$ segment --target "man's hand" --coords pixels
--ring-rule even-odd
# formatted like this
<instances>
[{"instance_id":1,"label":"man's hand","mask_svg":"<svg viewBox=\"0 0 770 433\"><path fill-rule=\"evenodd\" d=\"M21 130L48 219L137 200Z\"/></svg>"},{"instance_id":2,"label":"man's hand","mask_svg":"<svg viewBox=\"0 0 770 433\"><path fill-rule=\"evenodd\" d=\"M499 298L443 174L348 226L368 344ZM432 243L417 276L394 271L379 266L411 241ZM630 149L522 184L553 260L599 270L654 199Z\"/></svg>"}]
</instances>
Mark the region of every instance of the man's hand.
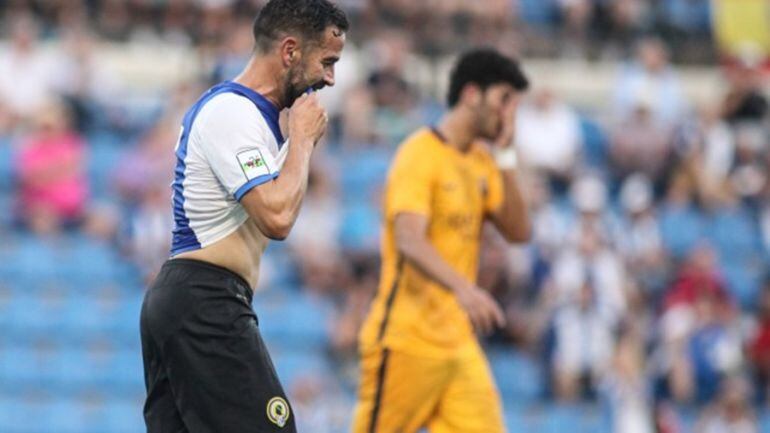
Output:
<instances>
[{"instance_id":1,"label":"man's hand","mask_svg":"<svg viewBox=\"0 0 770 433\"><path fill-rule=\"evenodd\" d=\"M475 329L485 335L491 334L495 327L503 327L505 324L505 317L501 308L488 292L473 285L453 291L459 302L468 315Z\"/></svg>"},{"instance_id":2,"label":"man's hand","mask_svg":"<svg viewBox=\"0 0 770 433\"><path fill-rule=\"evenodd\" d=\"M513 145L515 129L516 110L518 106L519 99L519 95L512 95L506 104L501 108L501 117L502 127L500 133L492 144L494 148L500 149L509 147Z\"/></svg>"},{"instance_id":3,"label":"man's hand","mask_svg":"<svg viewBox=\"0 0 770 433\"><path fill-rule=\"evenodd\" d=\"M288 128L289 136L293 142L301 142L308 141L316 145L325 132L328 120L328 116L325 110L320 104L316 93L309 94L304 94L297 99L292 106L289 113Z\"/></svg>"}]
</instances>

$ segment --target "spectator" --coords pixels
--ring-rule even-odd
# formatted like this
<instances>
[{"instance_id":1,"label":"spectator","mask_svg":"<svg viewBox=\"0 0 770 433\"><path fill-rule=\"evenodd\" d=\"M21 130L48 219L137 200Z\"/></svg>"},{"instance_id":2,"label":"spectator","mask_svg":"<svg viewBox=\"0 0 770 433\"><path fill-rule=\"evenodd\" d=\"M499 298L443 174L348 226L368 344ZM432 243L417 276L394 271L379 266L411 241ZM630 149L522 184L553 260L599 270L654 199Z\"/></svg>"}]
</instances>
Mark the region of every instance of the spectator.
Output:
<instances>
[{"instance_id":1,"label":"spectator","mask_svg":"<svg viewBox=\"0 0 770 433\"><path fill-rule=\"evenodd\" d=\"M699 403L705 403L710 401L716 396L718 388L728 374L736 372L741 363L741 354L740 339L730 327L729 317L721 316L719 310L721 301L712 293L700 293L695 305L695 327L689 342L689 349L695 385L695 400Z\"/></svg>"},{"instance_id":2,"label":"spectator","mask_svg":"<svg viewBox=\"0 0 770 433\"><path fill-rule=\"evenodd\" d=\"M761 71L756 67L742 62L732 69L728 70L726 75L729 87L722 105L722 116L732 124L747 122L760 122L765 119L770 108L768 101L762 90Z\"/></svg>"},{"instance_id":3,"label":"spectator","mask_svg":"<svg viewBox=\"0 0 770 433\"><path fill-rule=\"evenodd\" d=\"M672 153L671 142L671 129L665 124L656 121L649 101L639 100L631 113L623 121L616 125L612 133L610 152L612 167L617 178L621 179L633 172L640 172L652 179L660 180L670 162L670 157Z\"/></svg>"},{"instance_id":4,"label":"spectator","mask_svg":"<svg viewBox=\"0 0 770 433\"><path fill-rule=\"evenodd\" d=\"M570 401L581 398L594 398L599 380L610 363L614 345L612 336L614 318L608 316L599 308L593 279L586 279L583 283L575 300L557 311L554 320L555 345L553 359L553 368L556 394L559 399Z\"/></svg>"},{"instance_id":5,"label":"spectator","mask_svg":"<svg viewBox=\"0 0 770 433\"><path fill-rule=\"evenodd\" d=\"M102 110L109 109L114 109L115 101L121 89L114 75L107 69L107 65L97 54L98 42L88 29L74 26L63 34L62 42L65 53L58 65L58 91L72 104L76 111L75 125L79 131L91 130L95 127L106 117Z\"/></svg>"},{"instance_id":6,"label":"spectator","mask_svg":"<svg viewBox=\"0 0 770 433\"><path fill-rule=\"evenodd\" d=\"M597 179L588 177L577 181L572 190L573 201L581 213L573 223L573 229L567 245L563 246L554 261L550 277L547 281L546 289L556 301L557 305L567 305L574 302L579 298L581 289L587 281L591 281L592 295L596 303L596 307L610 324L615 325L623 315L627 308L626 289L626 272L621 259L609 246L609 228L603 216L605 197L606 193L603 186Z\"/></svg>"},{"instance_id":7,"label":"spectator","mask_svg":"<svg viewBox=\"0 0 770 433\"><path fill-rule=\"evenodd\" d=\"M712 248L707 245L699 245L689 256L686 261L680 268L679 272L664 298L664 314L680 308L691 311L687 314L692 314L697 301L703 296L708 296L714 302L708 306L714 306L715 314L722 316L730 316L733 311L732 301L718 272L716 255Z\"/></svg>"},{"instance_id":8,"label":"spectator","mask_svg":"<svg viewBox=\"0 0 770 433\"><path fill-rule=\"evenodd\" d=\"M588 33L594 7L594 2L587 0L559 0L555 2L558 5L563 23L565 44L566 48L581 53L585 50L588 37Z\"/></svg>"},{"instance_id":9,"label":"spectator","mask_svg":"<svg viewBox=\"0 0 770 433\"><path fill-rule=\"evenodd\" d=\"M253 46L252 26L250 22L246 20L241 20L234 23L234 28L229 35L217 54L212 75L212 81L216 83L222 81L232 79L237 76L249 60Z\"/></svg>"},{"instance_id":10,"label":"spectator","mask_svg":"<svg viewBox=\"0 0 770 433\"><path fill-rule=\"evenodd\" d=\"M624 259L630 273L647 294L654 294L661 290L667 275L668 261L661 236L659 223L655 213L653 191L650 179L641 174L633 174L626 179L621 188L620 195L620 200L624 213L619 229L614 236L620 252Z\"/></svg>"},{"instance_id":11,"label":"spectator","mask_svg":"<svg viewBox=\"0 0 770 433\"><path fill-rule=\"evenodd\" d=\"M645 357L642 338L633 326L625 326L620 332L610 368L604 375L602 379L602 389L606 395L610 408L613 427L611 431L615 433L654 433L653 418L651 407L651 393L645 375Z\"/></svg>"},{"instance_id":12,"label":"spectator","mask_svg":"<svg viewBox=\"0 0 770 433\"><path fill-rule=\"evenodd\" d=\"M543 88L535 90L532 97L519 106L516 122L516 144L523 162L534 169L541 170L563 183L570 179L577 164L577 160L582 144L580 125L578 117L571 107L556 98L551 89Z\"/></svg>"},{"instance_id":13,"label":"spectator","mask_svg":"<svg viewBox=\"0 0 770 433\"><path fill-rule=\"evenodd\" d=\"M756 329L753 335L748 342L748 357L752 364L757 392L757 400L762 404L766 404L770 396L770 278L766 278L764 288L761 293L759 302Z\"/></svg>"},{"instance_id":14,"label":"spectator","mask_svg":"<svg viewBox=\"0 0 770 433\"><path fill-rule=\"evenodd\" d=\"M537 173L533 173L526 177L528 186L528 195L533 224L533 239L531 244L537 248L536 253L548 263L552 262L568 240L571 222L569 212L557 203L556 197L552 193L544 175Z\"/></svg>"},{"instance_id":15,"label":"spectator","mask_svg":"<svg viewBox=\"0 0 770 433\"><path fill-rule=\"evenodd\" d=\"M22 140L16 163L16 171L19 181L18 195L19 217L32 231L39 233L52 233L63 227L71 227L81 222L85 214L88 201L89 189L85 173L86 151L84 139L71 129L70 113L62 103L57 101L45 104L37 114L34 123L35 127L31 134Z\"/></svg>"},{"instance_id":16,"label":"spectator","mask_svg":"<svg viewBox=\"0 0 770 433\"><path fill-rule=\"evenodd\" d=\"M130 205L141 203L147 195L155 195L155 189L161 186L167 187L172 179L175 160L173 149L179 133L176 120L168 119L161 119L148 131L135 147L129 148L120 159L122 162L115 172L114 177L115 189L124 202Z\"/></svg>"},{"instance_id":17,"label":"spectator","mask_svg":"<svg viewBox=\"0 0 770 433\"><path fill-rule=\"evenodd\" d=\"M42 51L38 44L39 25L31 16L25 15L15 16L11 21L11 43L7 48L0 50L0 99L9 109L16 121L28 120L39 113L48 100L60 86L59 75L63 68L59 59Z\"/></svg>"},{"instance_id":18,"label":"spectator","mask_svg":"<svg viewBox=\"0 0 770 433\"><path fill-rule=\"evenodd\" d=\"M692 172L692 176L696 179L700 193L707 197L721 194L725 186L728 175L732 169L735 157L735 142L733 134L728 124L723 121L716 107L706 106L701 109L696 118L689 122L687 126L683 128L679 138L681 142L678 150L685 163Z\"/></svg>"},{"instance_id":19,"label":"spectator","mask_svg":"<svg viewBox=\"0 0 770 433\"><path fill-rule=\"evenodd\" d=\"M744 123L735 128L735 163L729 177L730 189L739 197L745 201L757 206L761 206L762 195L770 177L767 164L770 146L766 129L757 124Z\"/></svg>"},{"instance_id":20,"label":"spectator","mask_svg":"<svg viewBox=\"0 0 770 433\"><path fill-rule=\"evenodd\" d=\"M346 277L347 270L344 263L339 242L342 217L336 191L328 172L324 170L327 163L313 164L309 177L308 188L304 200L303 207L292 231L292 236L287 239L289 248L298 266L305 286L328 294L340 289L342 279Z\"/></svg>"},{"instance_id":21,"label":"spectator","mask_svg":"<svg viewBox=\"0 0 770 433\"><path fill-rule=\"evenodd\" d=\"M171 244L171 232L173 228L173 216L170 209L169 193L167 183L162 183L148 186L141 194L134 210L130 214L128 232L128 252L140 271L145 282L151 282L169 255L169 248Z\"/></svg>"},{"instance_id":22,"label":"spectator","mask_svg":"<svg viewBox=\"0 0 770 433\"><path fill-rule=\"evenodd\" d=\"M698 422L696 431L704 433L755 433L759 431L755 417L748 400L749 394L749 384L745 381L736 377L725 382L720 392L717 402L705 411Z\"/></svg>"},{"instance_id":23,"label":"spectator","mask_svg":"<svg viewBox=\"0 0 770 433\"><path fill-rule=\"evenodd\" d=\"M608 248L602 235L595 226L589 224L583 220L576 231L577 237L575 246L565 249L554 261L550 283L555 297L561 305L572 303L579 298L581 289L588 280L592 281L593 297L599 310L609 322L615 324L626 310L627 303L626 296L626 279L625 270L621 261L617 254Z\"/></svg>"},{"instance_id":24,"label":"spectator","mask_svg":"<svg viewBox=\"0 0 770 433\"><path fill-rule=\"evenodd\" d=\"M621 121L639 115L638 111L641 105L649 113L644 116L649 118L649 122L664 127L669 127L677 123L681 118L685 110L685 100L681 90L678 76L668 63L668 52L663 42L657 39L648 38L640 41L636 47L636 62L624 67L615 85L612 113Z\"/></svg>"},{"instance_id":25,"label":"spectator","mask_svg":"<svg viewBox=\"0 0 770 433\"><path fill-rule=\"evenodd\" d=\"M422 125L422 120L417 111L417 100L412 88L399 74L386 70L373 73L369 76L368 85L372 92L374 104L373 116L370 120L376 140L389 147L393 147Z\"/></svg>"},{"instance_id":26,"label":"spectator","mask_svg":"<svg viewBox=\"0 0 770 433\"><path fill-rule=\"evenodd\" d=\"M350 260L352 271L350 277L340 292L341 301L338 306L338 311L331 329L331 346L336 365L342 376L352 381L357 377L358 357L357 358L358 335L369 308L372 299L377 289L379 270L379 260L375 258L355 257Z\"/></svg>"},{"instance_id":27,"label":"spectator","mask_svg":"<svg viewBox=\"0 0 770 433\"><path fill-rule=\"evenodd\" d=\"M333 433L343 431L347 423L345 414L349 413L352 409L339 398L340 392L334 388L334 384L329 382L327 378L317 373L310 373L306 372L294 380L291 385L290 392L292 407L296 421L298 431L310 431L318 433Z\"/></svg>"}]
</instances>

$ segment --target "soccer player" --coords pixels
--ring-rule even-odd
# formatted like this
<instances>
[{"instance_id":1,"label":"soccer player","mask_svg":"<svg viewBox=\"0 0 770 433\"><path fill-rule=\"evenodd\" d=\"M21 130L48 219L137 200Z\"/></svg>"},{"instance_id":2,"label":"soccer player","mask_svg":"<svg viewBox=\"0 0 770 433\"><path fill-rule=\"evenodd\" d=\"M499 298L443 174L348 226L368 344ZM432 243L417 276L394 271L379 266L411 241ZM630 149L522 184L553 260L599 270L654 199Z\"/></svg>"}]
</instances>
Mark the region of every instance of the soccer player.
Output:
<instances>
[{"instance_id":1,"label":"soccer player","mask_svg":"<svg viewBox=\"0 0 770 433\"><path fill-rule=\"evenodd\" d=\"M147 395L144 412L148 433L203 433L296 432L294 417L259 331L257 318L251 307L252 290L258 279L260 259L269 239L285 239L295 220L307 185L309 161L314 147L326 129L327 116L312 90L334 85L334 67L344 46L348 22L344 13L327 0L271 0L263 7L254 24L255 52L240 76L210 88L186 113L175 152L177 161L172 187L174 224L171 258L165 263L145 297L141 315L141 333ZM279 110L290 107L285 138L279 124Z\"/></svg>"},{"instance_id":2,"label":"soccer player","mask_svg":"<svg viewBox=\"0 0 770 433\"><path fill-rule=\"evenodd\" d=\"M491 373L475 332L487 333L504 323L504 314L491 296L475 285L482 226L485 220L490 220L509 242L527 241L530 235L530 224L516 179L516 156L512 146L514 113L519 93L527 88L528 82L516 62L492 50L481 49L464 54L452 71L448 96L449 110L434 128L422 128L401 144L390 169L385 190L381 282L360 336L361 377L353 431L357 433L414 433L425 427L432 433L495 433L504 431L501 403Z\"/></svg>"}]
</instances>

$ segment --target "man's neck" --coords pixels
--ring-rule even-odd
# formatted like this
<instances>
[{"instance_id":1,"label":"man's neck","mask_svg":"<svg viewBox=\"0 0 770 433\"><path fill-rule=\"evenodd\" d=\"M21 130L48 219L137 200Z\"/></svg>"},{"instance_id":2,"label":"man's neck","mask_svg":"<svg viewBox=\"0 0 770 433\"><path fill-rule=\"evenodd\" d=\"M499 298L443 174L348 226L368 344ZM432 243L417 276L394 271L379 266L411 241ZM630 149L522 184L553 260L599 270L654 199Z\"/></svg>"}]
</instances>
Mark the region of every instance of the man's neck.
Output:
<instances>
[{"instance_id":1,"label":"man's neck","mask_svg":"<svg viewBox=\"0 0 770 433\"><path fill-rule=\"evenodd\" d=\"M471 147L475 140L474 127L471 123L470 116L459 108L455 108L443 116L437 127L438 131L449 146L456 148L459 152L467 152Z\"/></svg>"},{"instance_id":2,"label":"man's neck","mask_svg":"<svg viewBox=\"0 0 770 433\"><path fill-rule=\"evenodd\" d=\"M282 87L275 77L279 75L275 64L275 60L265 56L253 55L244 69L233 81L250 88L263 96L275 105L280 110L284 108L285 102L283 100Z\"/></svg>"}]
</instances>

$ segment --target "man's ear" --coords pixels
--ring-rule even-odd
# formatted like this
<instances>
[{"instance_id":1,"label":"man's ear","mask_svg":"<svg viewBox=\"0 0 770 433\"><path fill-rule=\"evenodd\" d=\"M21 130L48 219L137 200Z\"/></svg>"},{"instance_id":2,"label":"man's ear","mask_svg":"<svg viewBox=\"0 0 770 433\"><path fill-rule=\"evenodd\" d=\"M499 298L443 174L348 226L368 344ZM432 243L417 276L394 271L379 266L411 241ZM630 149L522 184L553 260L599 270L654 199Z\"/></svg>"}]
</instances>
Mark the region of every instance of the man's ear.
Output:
<instances>
[{"instance_id":1,"label":"man's ear","mask_svg":"<svg viewBox=\"0 0 770 433\"><path fill-rule=\"evenodd\" d=\"M461 91L460 96L460 103L473 107L477 107L482 101L483 93L481 89L478 85L473 83L470 83L465 85Z\"/></svg>"},{"instance_id":2,"label":"man's ear","mask_svg":"<svg viewBox=\"0 0 770 433\"><path fill-rule=\"evenodd\" d=\"M280 41L279 48L283 64L287 67L292 65L295 61L299 59L300 55L300 46L299 41L296 37L292 36L286 36Z\"/></svg>"}]
</instances>

